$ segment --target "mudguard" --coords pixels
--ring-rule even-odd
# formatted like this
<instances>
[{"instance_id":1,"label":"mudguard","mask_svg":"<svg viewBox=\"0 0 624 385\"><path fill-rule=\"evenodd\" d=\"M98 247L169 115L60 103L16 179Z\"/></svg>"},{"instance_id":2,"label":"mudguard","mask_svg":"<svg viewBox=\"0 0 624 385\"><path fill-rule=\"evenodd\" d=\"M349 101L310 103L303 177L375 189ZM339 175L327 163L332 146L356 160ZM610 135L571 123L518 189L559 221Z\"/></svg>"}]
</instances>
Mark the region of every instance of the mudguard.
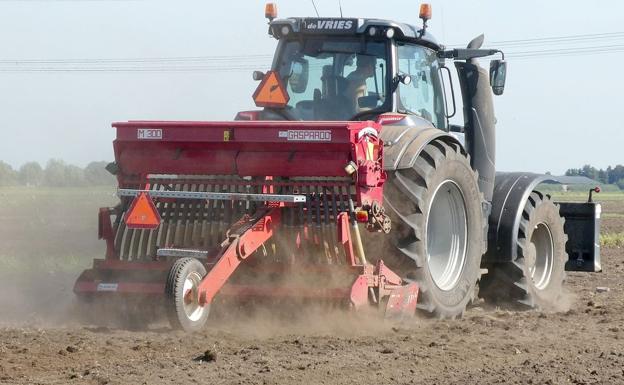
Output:
<instances>
[{"instance_id":1,"label":"mudguard","mask_svg":"<svg viewBox=\"0 0 624 385\"><path fill-rule=\"evenodd\" d=\"M530 194L539 184L548 181L554 181L548 175L520 172L503 173L499 172L496 176L491 212L489 217L488 242L488 250L483 259L484 264L514 261L517 257L517 242L519 225L523 209ZM599 238L600 234L600 204L596 203L570 202L556 202L560 207L560 214L565 220L564 231L569 237L565 248L569 258L564 269L574 271L601 271Z\"/></svg>"},{"instance_id":2,"label":"mudguard","mask_svg":"<svg viewBox=\"0 0 624 385\"><path fill-rule=\"evenodd\" d=\"M455 143L463 148L458 139L446 132L435 127L429 122L420 118L414 117L411 121L415 125L384 125L381 131L380 136L384 145L384 170L391 170L403 169L412 167L419 154L427 144L436 139L441 138L447 143Z\"/></svg>"},{"instance_id":3,"label":"mudguard","mask_svg":"<svg viewBox=\"0 0 624 385\"><path fill-rule=\"evenodd\" d=\"M517 259L517 243L519 224L524 206L530 194L538 184L551 179L546 175L522 172L496 172L491 211L488 222L488 250L481 261L486 263L507 262Z\"/></svg>"}]
</instances>

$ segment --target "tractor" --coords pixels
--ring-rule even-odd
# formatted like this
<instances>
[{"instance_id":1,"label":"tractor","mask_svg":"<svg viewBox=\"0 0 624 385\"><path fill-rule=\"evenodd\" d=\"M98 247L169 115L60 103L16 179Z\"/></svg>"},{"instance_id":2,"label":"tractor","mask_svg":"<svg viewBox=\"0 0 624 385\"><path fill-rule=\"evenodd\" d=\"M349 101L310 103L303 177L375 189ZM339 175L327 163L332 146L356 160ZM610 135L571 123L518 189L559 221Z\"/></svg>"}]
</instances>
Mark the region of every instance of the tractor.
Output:
<instances>
[{"instance_id":1,"label":"tractor","mask_svg":"<svg viewBox=\"0 0 624 385\"><path fill-rule=\"evenodd\" d=\"M99 211L99 237L106 241L106 256L80 275L73 290L82 301L94 303L116 297L131 305L119 307L128 317L162 307L173 327L191 331L201 330L208 321L211 307L229 301L242 305L257 301L290 302L324 301L354 309L375 306L387 317L403 319L418 314L439 318L458 318L478 296L492 302L514 304L523 308L546 308L560 302L566 270L600 271L599 237L600 205L596 203L557 203L537 188L550 176L523 172L497 172L495 165L495 122L493 95L504 94L507 64L500 49L482 49L483 35L474 39L463 49L449 49L437 42L427 29L432 7L424 3L420 9L421 26L376 19L350 18L277 18L276 4L268 3L265 11L269 35L278 42L271 70L252 73L259 84L253 96L257 110L242 111L230 122L134 121L115 123L114 160L107 168L118 179L120 204ZM449 123L456 112L456 93L451 76L452 66L457 73L464 125ZM478 62L489 56L496 56L485 70Z\"/></svg>"}]
</instances>

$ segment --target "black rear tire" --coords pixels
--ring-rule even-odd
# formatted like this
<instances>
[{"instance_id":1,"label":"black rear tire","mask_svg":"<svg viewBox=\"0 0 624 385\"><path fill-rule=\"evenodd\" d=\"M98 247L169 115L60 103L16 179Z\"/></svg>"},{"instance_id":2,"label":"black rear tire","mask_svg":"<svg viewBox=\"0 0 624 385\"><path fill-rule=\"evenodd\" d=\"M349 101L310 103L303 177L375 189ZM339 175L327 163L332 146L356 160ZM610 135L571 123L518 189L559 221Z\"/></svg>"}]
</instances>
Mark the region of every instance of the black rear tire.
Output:
<instances>
[{"instance_id":1,"label":"black rear tire","mask_svg":"<svg viewBox=\"0 0 624 385\"><path fill-rule=\"evenodd\" d=\"M165 293L167 298L166 311L171 327L175 329L180 329L191 332L199 331L204 328L208 318L210 310L210 305L199 306L197 293L192 294L190 302L185 302L185 295L188 290L196 290L200 282L207 273L205 266L198 260L194 258L181 258L176 261L169 272L166 284Z\"/></svg>"},{"instance_id":2,"label":"black rear tire","mask_svg":"<svg viewBox=\"0 0 624 385\"><path fill-rule=\"evenodd\" d=\"M517 257L514 261L496 264L488 267L489 272L482 281L481 291L482 295L486 300L497 303L505 302L518 304L522 307L543 309L556 308L563 293L562 289L565 278L565 263L567 255L565 251L567 236L564 231L564 220L559 213L559 207L553 203L550 197L534 190L530 195L523 210L518 232Z\"/></svg>"},{"instance_id":3,"label":"black rear tire","mask_svg":"<svg viewBox=\"0 0 624 385\"><path fill-rule=\"evenodd\" d=\"M485 224L482 195L478 187L477 176L471 167L468 156L459 144L435 140L424 148L411 168L390 171L388 181L384 186L385 206L392 219L393 229L389 235L392 244L391 253L385 252L382 256L387 263L403 276L418 283L419 287L418 309L430 316L441 318L454 318L462 315L468 303L474 299L474 292L481 273L480 262L486 246L485 237Z\"/></svg>"}]
</instances>

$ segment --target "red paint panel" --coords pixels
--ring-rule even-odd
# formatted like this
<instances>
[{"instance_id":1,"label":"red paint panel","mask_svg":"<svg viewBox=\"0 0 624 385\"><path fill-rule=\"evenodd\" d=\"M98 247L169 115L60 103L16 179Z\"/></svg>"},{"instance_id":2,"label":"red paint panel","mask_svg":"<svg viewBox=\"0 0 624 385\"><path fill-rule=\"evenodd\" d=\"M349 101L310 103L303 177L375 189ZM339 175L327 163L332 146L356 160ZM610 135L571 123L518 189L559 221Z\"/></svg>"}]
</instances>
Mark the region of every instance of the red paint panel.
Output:
<instances>
[{"instance_id":1,"label":"red paint panel","mask_svg":"<svg viewBox=\"0 0 624 385\"><path fill-rule=\"evenodd\" d=\"M283 132L294 131L331 131L331 139L327 142L338 143L350 143L349 131L373 124L365 122L308 122L242 121L220 122L180 122L136 121L135 122L117 123L112 124L117 130L117 139L122 141L151 142L225 142L229 141L242 142L289 142ZM225 132L231 133L227 140L223 137ZM328 140L320 140L324 142Z\"/></svg>"},{"instance_id":2,"label":"red paint panel","mask_svg":"<svg viewBox=\"0 0 624 385\"><path fill-rule=\"evenodd\" d=\"M114 241L115 236L113 230L111 219L111 213L109 208L105 207L99 209L98 221L98 239L104 239L106 242L106 258L112 260L117 259L118 255L115 250Z\"/></svg>"},{"instance_id":3,"label":"red paint panel","mask_svg":"<svg viewBox=\"0 0 624 385\"><path fill-rule=\"evenodd\" d=\"M236 174L235 163L236 151L185 150L181 151L173 148L159 149L148 149L126 148L121 150L117 161L121 167L123 174L141 174L154 173L165 174L169 173L176 174L222 174L227 175Z\"/></svg>"},{"instance_id":4,"label":"red paint panel","mask_svg":"<svg viewBox=\"0 0 624 385\"><path fill-rule=\"evenodd\" d=\"M232 243L226 243L224 247L219 253L219 257L207 274L203 278L198 288L199 296L199 303L203 306L211 301L231 276L242 261L246 258L265 242L273 236L273 227L279 225L280 217L281 212L279 208L274 208L261 218L247 218L244 222L240 224L241 228L251 225ZM235 226L228 231L236 231ZM232 235L228 241L232 241Z\"/></svg>"},{"instance_id":5,"label":"red paint panel","mask_svg":"<svg viewBox=\"0 0 624 385\"><path fill-rule=\"evenodd\" d=\"M276 175L285 177L290 176L347 176L343 168L349 161L349 152L329 152L243 152L238 155L236 162L236 167L240 175L249 175L253 176L270 175Z\"/></svg>"},{"instance_id":6,"label":"red paint panel","mask_svg":"<svg viewBox=\"0 0 624 385\"><path fill-rule=\"evenodd\" d=\"M93 294L97 293L102 295L121 294L164 295L165 284L157 283L136 283L122 282L118 283L117 289L114 291L98 291L98 286L99 282L89 281L80 281L75 284L74 292L78 294Z\"/></svg>"},{"instance_id":7,"label":"red paint panel","mask_svg":"<svg viewBox=\"0 0 624 385\"><path fill-rule=\"evenodd\" d=\"M171 268L172 264L171 262L132 262L120 260L102 259L95 259L94 262L94 268L101 270L144 270L167 271Z\"/></svg>"},{"instance_id":8,"label":"red paint panel","mask_svg":"<svg viewBox=\"0 0 624 385\"><path fill-rule=\"evenodd\" d=\"M368 283L368 275L360 275L353 283L351 289L349 297L351 303L356 309L360 308L369 304L368 293L369 284Z\"/></svg>"},{"instance_id":9,"label":"red paint panel","mask_svg":"<svg viewBox=\"0 0 624 385\"><path fill-rule=\"evenodd\" d=\"M267 175L288 176L345 176L343 168L354 156L354 144L358 142L357 134L361 128L379 125L369 122L306 122L244 121L222 122L164 122L135 121L115 124L118 136L114 143L117 163L124 175L143 175L148 173L171 174L207 174L263 176Z\"/></svg>"},{"instance_id":10,"label":"red paint panel","mask_svg":"<svg viewBox=\"0 0 624 385\"><path fill-rule=\"evenodd\" d=\"M391 291L386 305L385 316L387 318L395 319L410 318L414 316L416 312L419 288L416 283L411 283L404 286L401 286Z\"/></svg>"},{"instance_id":11,"label":"red paint panel","mask_svg":"<svg viewBox=\"0 0 624 385\"><path fill-rule=\"evenodd\" d=\"M155 128L176 127L199 128L231 127L235 128L240 127L258 128L263 129L269 127L283 128L284 127L304 128L313 127L332 128L362 127L371 125L375 125L372 121L364 122L336 121L316 121L312 122L296 121L160 121L138 120L123 122L116 122L111 125L116 128L125 128L129 127L138 128Z\"/></svg>"}]
</instances>

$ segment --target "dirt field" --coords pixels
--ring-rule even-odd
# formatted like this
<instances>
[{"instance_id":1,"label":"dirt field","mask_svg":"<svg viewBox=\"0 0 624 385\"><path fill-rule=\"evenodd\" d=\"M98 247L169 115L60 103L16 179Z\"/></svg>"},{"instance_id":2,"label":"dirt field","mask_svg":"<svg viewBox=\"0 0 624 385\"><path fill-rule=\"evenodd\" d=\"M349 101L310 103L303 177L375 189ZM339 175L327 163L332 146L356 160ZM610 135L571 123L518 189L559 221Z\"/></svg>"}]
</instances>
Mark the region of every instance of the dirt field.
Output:
<instances>
[{"instance_id":1,"label":"dirt field","mask_svg":"<svg viewBox=\"0 0 624 385\"><path fill-rule=\"evenodd\" d=\"M39 384L125 384L208 383L243 384L337 383L456 384L522 383L545 384L624 384L624 249L614 247L602 249L604 273L570 273L567 283L569 310L557 313L515 312L480 305L469 310L463 319L454 321L434 321L419 319L400 325L381 322L373 317L333 312L329 314L312 309L281 319L268 313L238 318L225 316L215 320L205 332L193 335L169 331L164 323L148 331L137 332L84 326L71 319L71 286L76 275L103 248L95 238L96 207L106 200L113 201L109 191L72 192L70 206L63 192L24 194L0 189L0 198L9 203L0 209L0 278L0 383ZM604 229L612 233L624 233L624 200L605 200ZM609 292L596 292L598 286L608 286ZM41 232L41 225L49 229Z\"/></svg>"}]
</instances>

